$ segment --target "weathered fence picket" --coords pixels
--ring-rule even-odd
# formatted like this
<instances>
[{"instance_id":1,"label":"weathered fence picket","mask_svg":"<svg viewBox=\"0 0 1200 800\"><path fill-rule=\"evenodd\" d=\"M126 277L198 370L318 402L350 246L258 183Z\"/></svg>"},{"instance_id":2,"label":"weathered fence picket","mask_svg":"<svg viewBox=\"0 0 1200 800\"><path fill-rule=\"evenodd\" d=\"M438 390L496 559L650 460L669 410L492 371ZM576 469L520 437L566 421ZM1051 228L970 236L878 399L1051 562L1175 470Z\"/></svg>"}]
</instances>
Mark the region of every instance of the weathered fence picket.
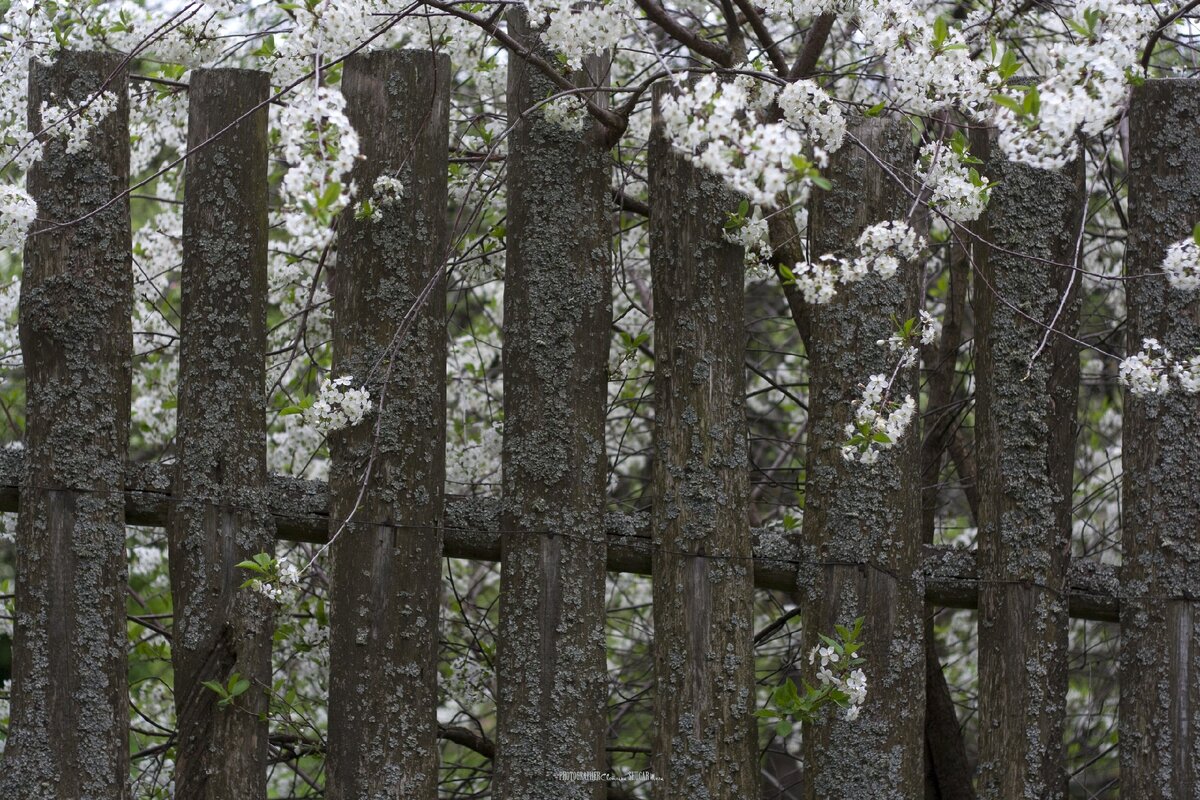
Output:
<instances>
[{"instance_id":1,"label":"weathered fence picket","mask_svg":"<svg viewBox=\"0 0 1200 800\"><path fill-rule=\"evenodd\" d=\"M1174 389L1165 395L1124 395L1121 604L1120 728L1122 797L1142 800L1195 797L1200 775L1200 600L1200 453L1192 445L1200 429L1200 397ZM1141 351L1144 338L1153 337L1178 358L1190 357L1200 345L1200 304L1195 295L1172 288L1160 269L1168 246L1191 235L1193 225L1200 219L1200 81L1151 80L1134 90L1129 116L1129 235L1126 261L1127 281L1128 352Z\"/></svg>"},{"instance_id":2,"label":"weathered fence picket","mask_svg":"<svg viewBox=\"0 0 1200 800\"><path fill-rule=\"evenodd\" d=\"M247 574L235 565L274 548L275 527L266 505L265 373L267 292L267 106L269 74L246 70L197 70L189 84L188 147L194 149L212 137L218 137L187 159L185 186L175 493L169 527L169 564L175 616L171 649L177 719L175 788L178 799L263 798L267 791L262 768L267 754L268 732L265 717L270 686L274 603L260 593L239 590ZM234 674L252 684L234 706L219 707L205 681L227 684Z\"/></svg>"},{"instance_id":3,"label":"weathered fence picket","mask_svg":"<svg viewBox=\"0 0 1200 800\"><path fill-rule=\"evenodd\" d=\"M513 131L508 141L505 293L504 298L504 419L501 541L503 552L497 666L498 753L493 795L516 800L558 800L567 785L555 774L561 771L603 771L608 694L605 636L605 529L607 462L604 444L611 317L611 155L586 126L578 131L563 128L534 108L557 88L522 60L511 60L507 102ZM591 57L574 78L582 87L606 84L607 58ZM531 30L522 8L509 11L509 30L521 41L536 48L538 31ZM603 799L607 786L598 780L573 796ZM592 98L606 104L606 96L597 92Z\"/></svg>"},{"instance_id":4,"label":"weathered fence picket","mask_svg":"<svg viewBox=\"0 0 1200 800\"><path fill-rule=\"evenodd\" d=\"M128 715L124 490L131 386L132 328L131 228L126 190L130 165L127 75L123 56L65 51L53 65L32 63L29 87L29 128L42 132L42 102L81 102L102 88L116 96L115 109L96 127L88 149L69 154L59 131L41 133L43 156L28 173L28 190L38 204L38 219L25 246L19 322L27 387L27 418L16 549L17 571L11 726L0 779L0 796L34 800L122 798L128 795Z\"/></svg>"},{"instance_id":5,"label":"weathered fence picket","mask_svg":"<svg viewBox=\"0 0 1200 800\"><path fill-rule=\"evenodd\" d=\"M175 795L181 798L265 798L273 608L235 566L284 538L330 543L332 596L326 796L335 800L390 796L432 800L438 793L438 647L443 555L503 561L495 734L493 796L507 800L619 796L602 782L567 784L561 771L606 771L605 570L653 573L655 798L756 798L759 780L753 629L754 587L793 592L803 603L805 652L834 627L864 615L868 704L854 723L833 712L804 730L805 797L915 798L924 792L926 670L939 669L924 616L928 606L979 607L981 797L1062 797L1068 618L1121 621L1121 794L1135 799L1193 798L1200 780L1200 600L1199 399L1182 391L1124 398L1123 567L1069 559L1077 392L1080 240L1087 201L1082 160L1057 173L1012 165L982 133L974 144L994 185L989 209L967 244L949 291L964 300L968 270L974 273L978 552L921 546L935 526L931 501L949 425L928 421L926 451L913 428L875 464L847 463L841 449L866 377L896 371L890 399L919 394L916 366L902 367L883 341L921 308L922 274L912 265L842 287L833 303L795 311L811 368L805 512L800 540L750 527L744 364L744 252L722 235L738 196L667 143L658 111L665 89L658 86L648 160L655 367L651 520L605 512L607 364L611 323L611 159L603 136L550 123L536 106L560 88L515 58L509 76L503 500L445 499L447 182L451 64L443 54L386 50L347 58L341 85L364 152L351 177L359 194L337 223L332 379L348 374L371 391L378 414L331 435L329 485L266 473L267 74L241 70L197 70L190 78L176 463L127 465L132 344L127 77L122 56L64 51L54 65L32 65L29 127L41 129L41 103L113 91L118 101L79 153L47 133L27 184L40 209L25 250L19 325L28 385L25 452L0 451L0 511L19 510L12 715L0 772L0 797L120 800L129 794L125 523L167 526L174 607ZM1130 353L1149 336L1186 358L1200 343L1200 304L1161 275L1163 254L1200 216L1200 81L1156 80L1135 89L1131 110L1127 304ZM810 247L794 253L852 252L865 225L910 216L914 141L902 120L867 119L829 167L833 186L810 201ZM953 319L928 389L933 405L949 405L964 319ZM203 686L236 675L251 682L232 708ZM580 86L606 86L608 60L593 56L575 78ZM516 9L507 26L516 42L536 48L539 34ZM943 729L957 723L944 685L937 696Z\"/></svg>"},{"instance_id":6,"label":"weathered fence picket","mask_svg":"<svg viewBox=\"0 0 1200 800\"><path fill-rule=\"evenodd\" d=\"M979 229L984 241L971 244L975 271L976 462L979 509L977 550L980 574L979 633L979 704L981 720L978 790L981 798L1048 797L1062 793L1066 781L1063 744L1068 660L1066 583L1070 548L1075 429L1079 375L1078 329L1080 280L1073 267L1079 258L1086 201L1082 158L1057 172L1012 163L987 136L979 136L975 149L985 163L982 171L996 183Z\"/></svg>"},{"instance_id":7,"label":"weathered fence picket","mask_svg":"<svg viewBox=\"0 0 1200 800\"><path fill-rule=\"evenodd\" d=\"M899 322L917 317L921 294L921 275L912 265L905 265L890 279L872 272L860 282L841 287L832 302L812 308L809 354L811 372L802 557L818 566L800 566L797 585L805 600L804 653L820 643L817 635L865 616L864 643L870 658L864 667L869 689L862 721L847 722L837 714L805 728L804 763L822 765L822 769L805 771L805 797L854 796L901 799L921 795L924 771L924 604L914 577L920 566L919 439L910 432L873 464L847 463L840 449L867 376L895 374L890 398L899 401L918 392L915 366L897 370L898 354L877 343L890 337ZM866 121L853 132L861 146L849 142L831 161L832 190L815 194L810 205L810 241L812 252L854 253L859 234L866 226L885 220L906 218L914 198L899 184L916 158L908 127L903 121L880 119Z\"/></svg>"},{"instance_id":8,"label":"weathered fence picket","mask_svg":"<svg viewBox=\"0 0 1200 800\"><path fill-rule=\"evenodd\" d=\"M373 133L362 138L362 155L351 176L376 215L344 213L338 227L338 253L334 307L333 376L350 375L366 383L378 412L363 423L331 435L330 530L332 541L330 683L326 796L332 800L358 800L371 797L435 798L438 783L437 686L445 452L446 293L443 266L447 245L447 186L450 64L447 56L412 50L357 54L346 61L342 82L349 119L356 129ZM401 189L376 188L379 178L399 180Z\"/></svg>"},{"instance_id":9,"label":"weathered fence picket","mask_svg":"<svg viewBox=\"0 0 1200 800\"><path fill-rule=\"evenodd\" d=\"M656 786L656 800L703 797L756 797L759 791L752 637L753 555L747 526L749 493L745 403L744 249L723 239L724 224L740 200L717 178L674 150L663 134L658 108L665 93L657 87L648 162L651 203L650 248L655 324L653 506L653 601L655 672L653 766L662 783Z\"/></svg>"}]
</instances>

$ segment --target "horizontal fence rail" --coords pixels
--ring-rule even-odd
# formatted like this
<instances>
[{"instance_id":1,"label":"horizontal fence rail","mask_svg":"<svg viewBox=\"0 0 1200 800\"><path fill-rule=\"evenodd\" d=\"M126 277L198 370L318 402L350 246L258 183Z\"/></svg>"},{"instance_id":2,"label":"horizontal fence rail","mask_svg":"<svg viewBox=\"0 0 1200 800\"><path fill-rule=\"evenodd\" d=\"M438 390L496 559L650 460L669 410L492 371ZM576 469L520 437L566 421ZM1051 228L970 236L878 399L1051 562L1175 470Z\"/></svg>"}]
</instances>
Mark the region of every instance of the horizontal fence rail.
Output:
<instances>
[{"instance_id":1,"label":"horizontal fence rail","mask_svg":"<svg viewBox=\"0 0 1200 800\"><path fill-rule=\"evenodd\" d=\"M325 544L329 531L329 496L326 482L273 474L268 481L267 506L274 518L279 540ZM501 562L500 501L489 497L448 496L442 525L444 533L443 553L445 557ZM920 573L926 604L950 608L976 609L979 586L974 550L941 546L924 546ZM1119 613L1117 566L1085 559L1072 562L1067 576L1069 613L1072 618L1116 623ZM166 526L173 499L171 468L157 463L129 464L124 514L129 525ZM610 512L605 515L608 571L649 576L653 573L649 514ZM751 528L754 558L755 588L791 592L796 589L797 551L788 534L775 528ZM0 452L0 512L17 512L20 487L18 483L23 453L11 450Z\"/></svg>"}]
</instances>

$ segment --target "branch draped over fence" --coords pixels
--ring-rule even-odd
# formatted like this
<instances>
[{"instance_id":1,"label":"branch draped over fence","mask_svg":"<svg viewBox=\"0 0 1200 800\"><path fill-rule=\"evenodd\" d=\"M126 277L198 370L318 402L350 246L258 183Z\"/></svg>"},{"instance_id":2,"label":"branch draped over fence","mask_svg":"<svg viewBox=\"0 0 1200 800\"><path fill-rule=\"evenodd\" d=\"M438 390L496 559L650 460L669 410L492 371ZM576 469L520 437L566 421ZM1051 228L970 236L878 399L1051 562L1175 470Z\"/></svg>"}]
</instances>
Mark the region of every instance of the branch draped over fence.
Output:
<instances>
[{"instance_id":1,"label":"branch draped over fence","mask_svg":"<svg viewBox=\"0 0 1200 800\"><path fill-rule=\"evenodd\" d=\"M321 544L327 541L329 526L328 488L325 482L272 474L268 482L268 508L274 518L278 539ZM500 562L499 501L489 497L448 496L443 524L445 557ZM941 546L925 547L919 579L923 581L926 604L963 609L976 609L979 584L974 550ZM1072 562L1068 574L1069 615L1074 618L1108 622L1117 622L1119 607L1116 566L1085 559ZM172 500L171 467L156 463L136 463L128 465L125 518L130 525L165 526ZM651 547L648 514L606 513L607 571L651 575ZM754 583L756 588L791 592L796 589L796 573L800 562L797 550L788 535L776 529L752 528L754 559ZM20 451L0 451L0 512L17 512L22 455Z\"/></svg>"}]
</instances>

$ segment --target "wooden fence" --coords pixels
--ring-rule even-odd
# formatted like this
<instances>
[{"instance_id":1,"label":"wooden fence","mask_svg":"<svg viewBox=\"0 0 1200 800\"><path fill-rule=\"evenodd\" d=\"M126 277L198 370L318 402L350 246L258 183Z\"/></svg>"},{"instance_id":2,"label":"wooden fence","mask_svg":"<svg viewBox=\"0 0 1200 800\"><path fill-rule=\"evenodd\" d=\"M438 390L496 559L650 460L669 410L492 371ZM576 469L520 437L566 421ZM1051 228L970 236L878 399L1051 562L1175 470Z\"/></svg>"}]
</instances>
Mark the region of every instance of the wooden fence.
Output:
<instances>
[{"instance_id":1,"label":"wooden fence","mask_svg":"<svg viewBox=\"0 0 1200 800\"><path fill-rule=\"evenodd\" d=\"M1121 622L1121 794L1131 798L1194 798L1200 769L1200 612L1200 407L1194 396L1125 400L1124 568L1069 559L1080 282L1073 269L1085 206L1081 163L1057 174L1009 164L978 140L997 185L986 217L968 242L975 263L978 553L934 547L922 537L922 489L929 453L915 433L871 466L845 463L838 447L860 379L891 367L874 343L920 306L922 276L911 265L890 281L870 278L809 312L802 329L811 363L806 513L800 536L748 527L742 252L721 235L737 197L667 144L656 119L649 150L650 234L655 320L653 515L606 514L604 437L610 300L610 165L602 140L549 123L529 108L552 88L516 59L511 66L505 313L503 499L445 497L445 283L450 65L444 55L393 50L348 58L342 86L365 152L352 177L363 188L383 174L399 177L407 191L376 220L344 215L338 228L334 369L366 380L379 414L332 437L330 483L267 475L264 425L268 77L248 70L197 70L190 82L176 463L126 464L132 350L127 77L121 56L71 52L31 70L30 127L48 93L78 102L103 85L121 99L82 153L49 136L28 180L41 220L27 242L19 317L29 396L25 451L0 453L0 510L19 511L12 723L0 771L0 797L123 798L128 777L124 524L164 525L169 532L177 725L175 790L178 798L264 798L272 613L234 565L282 539L333 543L327 798L437 796L437 655L441 556L503 561L494 796L504 798L606 797L605 783L562 783L558 771L605 771L606 685L604 602L605 570L653 575L656 684L652 753L656 798L743 798L759 793L751 615L755 588L790 592L803 609L806 639L865 614L870 695L860 721L831 720L805 731L805 797L915 798L924 792L927 607L979 608L980 796L994 798L1062 796L1067 625L1070 617ZM1200 216L1200 82L1150 81L1135 91L1130 112L1129 305L1130 342L1152 335L1180 354L1200 344L1200 304L1169 288L1156 263ZM855 133L870 149L845 148L832 166L833 189L813 199L810 236L818 253L848 245L866 223L902 216L913 201L905 176L916 155L903 122L868 119ZM238 709L220 708L202 684L237 672L254 683ZM581 85L602 85L608 64L592 58L575 77ZM926 420L926 441L946 435L938 419ZM932 404L947 390L934 373L928 388ZM899 379L916 393L916 368ZM518 19L513 35L536 44Z\"/></svg>"}]
</instances>

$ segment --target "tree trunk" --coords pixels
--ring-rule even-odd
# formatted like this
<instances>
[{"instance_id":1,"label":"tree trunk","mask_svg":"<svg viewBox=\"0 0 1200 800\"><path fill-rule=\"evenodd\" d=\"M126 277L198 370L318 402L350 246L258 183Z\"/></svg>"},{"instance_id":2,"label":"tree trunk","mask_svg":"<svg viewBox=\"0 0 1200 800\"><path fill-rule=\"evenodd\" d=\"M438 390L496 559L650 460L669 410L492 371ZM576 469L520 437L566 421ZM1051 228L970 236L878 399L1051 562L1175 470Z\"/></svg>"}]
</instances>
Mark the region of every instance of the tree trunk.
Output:
<instances>
[{"instance_id":1,"label":"tree trunk","mask_svg":"<svg viewBox=\"0 0 1200 800\"><path fill-rule=\"evenodd\" d=\"M335 432L330 438L331 468L332 603L330 661L329 745L327 795L330 800L372 800L398 797L432 800L438 792L437 671L445 462L445 282L449 88L452 75L448 57L421 51L378 51L346 60L343 84L349 120L362 136L363 156L351 174L359 193L354 206L343 213L338 226L338 280L334 301L333 377L352 376L354 386L367 386L377 411L358 425ZM404 185L398 198L382 201L373 188L381 175L396 178ZM356 214L364 198L370 198L380 218ZM415 323L401 336L403 319L415 309Z\"/></svg>"},{"instance_id":2,"label":"tree trunk","mask_svg":"<svg viewBox=\"0 0 1200 800\"><path fill-rule=\"evenodd\" d=\"M128 90L122 55L63 51L52 65L32 62L29 83L29 129L42 131L41 103L82 102L102 86L117 96L117 107L94 128L83 151L69 155L59 129L42 134L43 156L27 173L28 191L38 204L38 219L25 245L19 328L27 382L27 422L16 548L16 596L11 725L0 783L0 796L32 800L113 800L128 797L128 705L125 604L127 580L123 497L130 407L132 282L130 216L126 191L129 179Z\"/></svg>"}]
</instances>

